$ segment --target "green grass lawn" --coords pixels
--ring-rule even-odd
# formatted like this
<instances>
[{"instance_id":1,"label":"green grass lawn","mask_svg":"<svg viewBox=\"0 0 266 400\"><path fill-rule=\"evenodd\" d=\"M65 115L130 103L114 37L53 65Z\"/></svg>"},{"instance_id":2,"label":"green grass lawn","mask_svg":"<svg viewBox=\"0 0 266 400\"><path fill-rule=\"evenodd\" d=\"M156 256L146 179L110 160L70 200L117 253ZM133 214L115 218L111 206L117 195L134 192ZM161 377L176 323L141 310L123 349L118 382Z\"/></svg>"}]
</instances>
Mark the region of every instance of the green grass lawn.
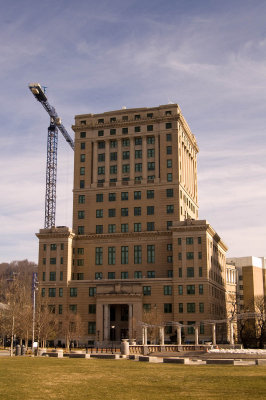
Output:
<instances>
[{"instance_id":1,"label":"green grass lawn","mask_svg":"<svg viewBox=\"0 0 266 400\"><path fill-rule=\"evenodd\" d=\"M34 358L27 357L23 358L16 358L0 357L0 400L7 400L48 400L52 399L61 400L73 399L78 400L96 400L100 399L107 400L111 399L115 400L186 399L266 399L266 366L199 366L160 364L155 364L125 360L69 359Z\"/></svg>"}]
</instances>

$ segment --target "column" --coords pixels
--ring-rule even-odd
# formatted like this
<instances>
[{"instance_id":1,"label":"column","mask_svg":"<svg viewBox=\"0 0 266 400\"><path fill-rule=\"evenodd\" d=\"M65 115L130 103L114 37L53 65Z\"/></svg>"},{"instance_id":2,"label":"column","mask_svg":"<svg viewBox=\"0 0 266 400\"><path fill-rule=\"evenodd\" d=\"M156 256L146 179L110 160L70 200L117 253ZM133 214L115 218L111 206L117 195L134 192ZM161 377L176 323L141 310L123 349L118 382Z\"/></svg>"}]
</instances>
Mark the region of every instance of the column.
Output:
<instances>
[{"instance_id":1,"label":"column","mask_svg":"<svg viewBox=\"0 0 266 400\"><path fill-rule=\"evenodd\" d=\"M198 345L199 343L199 341L198 338L199 340L198 335L198 326L195 326L195 345Z\"/></svg>"},{"instance_id":2,"label":"column","mask_svg":"<svg viewBox=\"0 0 266 400\"><path fill-rule=\"evenodd\" d=\"M214 322L212 325L212 344L215 345L216 345L216 325Z\"/></svg>"},{"instance_id":3,"label":"column","mask_svg":"<svg viewBox=\"0 0 266 400\"><path fill-rule=\"evenodd\" d=\"M122 179L122 144L121 139L118 139L117 144L118 148L117 149L117 181L120 183Z\"/></svg>"},{"instance_id":4,"label":"column","mask_svg":"<svg viewBox=\"0 0 266 400\"><path fill-rule=\"evenodd\" d=\"M234 325L232 321L230 321L230 345L234 345Z\"/></svg>"},{"instance_id":5,"label":"column","mask_svg":"<svg viewBox=\"0 0 266 400\"><path fill-rule=\"evenodd\" d=\"M134 138L131 137L130 140L130 172L130 180L134 180L135 174L135 159L134 142Z\"/></svg>"},{"instance_id":6,"label":"column","mask_svg":"<svg viewBox=\"0 0 266 400\"><path fill-rule=\"evenodd\" d=\"M129 335L129 339L132 339L133 337L133 306L132 304L128 304L128 321Z\"/></svg>"},{"instance_id":7,"label":"column","mask_svg":"<svg viewBox=\"0 0 266 400\"><path fill-rule=\"evenodd\" d=\"M164 327L159 327L159 328L160 343L159 344L163 346L164 344Z\"/></svg>"},{"instance_id":8,"label":"column","mask_svg":"<svg viewBox=\"0 0 266 400\"><path fill-rule=\"evenodd\" d=\"M143 326L142 331L142 343L143 345L147 345L147 326Z\"/></svg>"},{"instance_id":9,"label":"column","mask_svg":"<svg viewBox=\"0 0 266 400\"><path fill-rule=\"evenodd\" d=\"M98 167L98 163L97 146L97 142L96 140L93 144L93 158L92 162L93 168L93 182L91 183L97 183L98 170L97 165Z\"/></svg>"},{"instance_id":10,"label":"column","mask_svg":"<svg viewBox=\"0 0 266 400\"><path fill-rule=\"evenodd\" d=\"M142 174L143 180L146 180L147 178L147 145L147 138L143 136L142 139Z\"/></svg>"},{"instance_id":11,"label":"column","mask_svg":"<svg viewBox=\"0 0 266 400\"><path fill-rule=\"evenodd\" d=\"M178 326L177 329L177 344L180 345L182 344L181 328L181 327L182 326Z\"/></svg>"},{"instance_id":12,"label":"column","mask_svg":"<svg viewBox=\"0 0 266 400\"><path fill-rule=\"evenodd\" d=\"M105 185L109 186L109 182L110 176L109 178L110 170L110 142L111 141L107 140L105 142Z\"/></svg>"},{"instance_id":13,"label":"column","mask_svg":"<svg viewBox=\"0 0 266 400\"><path fill-rule=\"evenodd\" d=\"M108 304L104 304L104 341L108 341L109 339L109 333L110 329L109 324L110 326L109 313L109 306Z\"/></svg>"}]
</instances>

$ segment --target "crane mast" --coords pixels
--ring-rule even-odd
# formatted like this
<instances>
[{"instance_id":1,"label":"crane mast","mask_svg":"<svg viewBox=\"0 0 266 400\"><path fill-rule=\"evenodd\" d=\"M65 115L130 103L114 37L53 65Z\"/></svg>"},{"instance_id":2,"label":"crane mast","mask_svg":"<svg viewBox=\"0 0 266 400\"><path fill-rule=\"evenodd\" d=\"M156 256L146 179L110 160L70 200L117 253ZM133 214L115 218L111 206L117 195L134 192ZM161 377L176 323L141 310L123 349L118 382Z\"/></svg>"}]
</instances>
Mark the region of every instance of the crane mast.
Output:
<instances>
[{"instance_id":1,"label":"crane mast","mask_svg":"<svg viewBox=\"0 0 266 400\"><path fill-rule=\"evenodd\" d=\"M54 107L50 105L44 91L39 83L29 83L29 88L35 98L39 101L50 116L50 124L48 128L47 147L46 181L45 208L45 222L44 227L47 228L55 227L56 203L56 191L57 169L57 159L58 137L58 129L62 133L65 139L74 151L74 142L63 125Z\"/></svg>"}]
</instances>

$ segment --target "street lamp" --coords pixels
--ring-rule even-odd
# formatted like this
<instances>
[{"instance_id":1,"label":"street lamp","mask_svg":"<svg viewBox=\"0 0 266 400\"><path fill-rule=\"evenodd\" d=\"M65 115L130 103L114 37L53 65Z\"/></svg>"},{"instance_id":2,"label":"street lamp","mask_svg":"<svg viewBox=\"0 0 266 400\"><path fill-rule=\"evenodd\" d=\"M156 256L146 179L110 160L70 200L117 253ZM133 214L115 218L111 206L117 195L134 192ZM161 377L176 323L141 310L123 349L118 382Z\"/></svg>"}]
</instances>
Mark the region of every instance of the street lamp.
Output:
<instances>
[{"instance_id":1,"label":"street lamp","mask_svg":"<svg viewBox=\"0 0 266 400\"><path fill-rule=\"evenodd\" d=\"M115 326L113 325L111 326L112 332L111 330L112 336L111 334L112 338L112 353L113 351L113 344L115 337L114 339L115 333Z\"/></svg>"},{"instance_id":2,"label":"street lamp","mask_svg":"<svg viewBox=\"0 0 266 400\"><path fill-rule=\"evenodd\" d=\"M37 285L38 285L37 276L37 272L34 272L32 278L32 285L33 303L33 316L32 333L32 352L34 352L34 346L35 328L35 323L36 305L36 290L38 290Z\"/></svg>"}]
</instances>

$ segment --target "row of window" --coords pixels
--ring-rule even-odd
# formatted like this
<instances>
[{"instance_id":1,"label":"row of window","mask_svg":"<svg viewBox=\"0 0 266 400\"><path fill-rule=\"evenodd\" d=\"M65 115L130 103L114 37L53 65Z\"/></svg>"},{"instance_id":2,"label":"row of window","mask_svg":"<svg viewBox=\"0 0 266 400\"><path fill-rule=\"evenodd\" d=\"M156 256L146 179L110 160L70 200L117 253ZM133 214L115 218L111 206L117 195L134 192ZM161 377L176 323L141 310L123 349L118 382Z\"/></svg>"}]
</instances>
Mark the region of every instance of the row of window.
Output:
<instances>
[{"instance_id":1,"label":"row of window","mask_svg":"<svg viewBox=\"0 0 266 400\"><path fill-rule=\"evenodd\" d=\"M120 210L120 215L123 216L129 216L129 208L123 206ZM146 215L154 215L155 210L154 206L147 206L146 211ZM170 205L166 205L166 214L170 214L174 213L174 205L172 204ZM142 215L142 208L140 207L134 207L134 211L133 212L134 216L138 216ZM115 217L116 215L116 211L118 211L114 208L110 208L112 209L108 209L108 217ZM103 214L104 209L96 209L96 218L103 218L104 212ZM79 220L80 219L84 219L85 217L85 211L83 210L79 210L77 214Z\"/></svg>"},{"instance_id":2,"label":"row of window","mask_svg":"<svg viewBox=\"0 0 266 400\"><path fill-rule=\"evenodd\" d=\"M122 151L122 159L125 160L130 159L130 151L128 150L124 151ZM136 150L135 151L135 159L143 158L142 157L142 150L140 149ZM148 158L154 157L155 155L155 150L153 149L149 149L148 148L147 153ZM100 153L102 154L98 154L98 161L100 162L105 161L105 153ZM117 154L116 152L114 153L110 153L110 160L112 161L116 161L117 159ZM100 149L104 149L105 147L105 142L103 141L99 141L98 144L98 148ZM172 153L172 146L167 146L166 149L166 153L167 155L171 155ZM83 162L86 160L84 159L85 160L81 162Z\"/></svg>"},{"instance_id":3,"label":"row of window","mask_svg":"<svg viewBox=\"0 0 266 400\"><path fill-rule=\"evenodd\" d=\"M134 128L134 132L137 133L142 132L140 131L144 128L143 124L142 126L135 126ZM109 131L110 135L116 135L117 131L117 129L115 128L111 128ZM148 132L152 132L153 130L153 125L146 125L146 131ZM172 124L171 122L167 122L166 124L165 122L165 129L172 129ZM128 127L123 127L122 130L122 134L128 134L129 130ZM104 136L104 133L108 131L106 130L98 130L98 136ZM86 138L86 132L82 132L84 131L80 132L80 138ZM114 122L116 121L112 121L110 122Z\"/></svg>"},{"instance_id":4,"label":"row of window","mask_svg":"<svg viewBox=\"0 0 266 400\"><path fill-rule=\"evenodd\" d=\"M143 192L138 190L133 192L133 199L135 200L139 200L143 198ZM129 191L125 191L120 193L120 200L125 201L129 200ZM116 201L117 199L118 194L116 193L108 193L108 200L111 201ZM154 190L147 190L146 193L146 198L149 199L154 199ZM103 202L104 200L104 194L102 193L97 193L96 196L96 202ZM174 193L174 189L172 188L167 188L165 194L166 192L166 197L173 197ZM79 198L79 202L80 204L85 203L85 195L80 195Z\"/></svg>"},{"instance_id":5,"label":"row of window","mask_svg":"<svg viewBox=\"0 0 266 400\"><path fill-rule=\"evenodd\" d=\"M147 245L146 251L147 257L147 263L155 263L155 245ZM134 263L137 264L141 264L142 262L142 245L135 245L134 248ZM108 264L111 265L115 265L116 263L116 247L108 247ZM127 246L121 246L121 264L128 264L129 260L129 247ZM96 247L95 250L95 264L98 265L102 265L103 263L103 247Z\"/></svg>"},{"instance_id":6,"label":"row of window","mask_svg":"<svg viewBox=\"0 0 266 400\"><path fill-rule=\"evenodd\" d=\"M167 173L166 178L167 182L172 182L173 180L173 173ZM141 183L141 182L143 178L142 176L135 176L134 179L136 183ZM85 180L80 180L79 184L79 188L82 189L86 188L85 187ZM151 181L155 179L155 175L152 175L147 177L148 181ZM101 185L105 182L105 179L98 179L97 183ZM123 177L122 180L123 182L127 182L129 181L129 177ZM109 180L111 181L109 182L117 182L117 178L113 178Z\"/></svg>"},{"instance_id":7,"label":"row of window","mask_svg":"<svg viewBox=\"0 0 266 400\"><path fill-rule=\"evenodd\" d=\"M60 250L64 250L64 243L59 244L61 245L54 244L50 244L50 250L53 251L57 250L57 249L60 245ZM45 251L47 250L47 246L45 243L43 246L43 250Z\"/></svg>"}]
</instances>

